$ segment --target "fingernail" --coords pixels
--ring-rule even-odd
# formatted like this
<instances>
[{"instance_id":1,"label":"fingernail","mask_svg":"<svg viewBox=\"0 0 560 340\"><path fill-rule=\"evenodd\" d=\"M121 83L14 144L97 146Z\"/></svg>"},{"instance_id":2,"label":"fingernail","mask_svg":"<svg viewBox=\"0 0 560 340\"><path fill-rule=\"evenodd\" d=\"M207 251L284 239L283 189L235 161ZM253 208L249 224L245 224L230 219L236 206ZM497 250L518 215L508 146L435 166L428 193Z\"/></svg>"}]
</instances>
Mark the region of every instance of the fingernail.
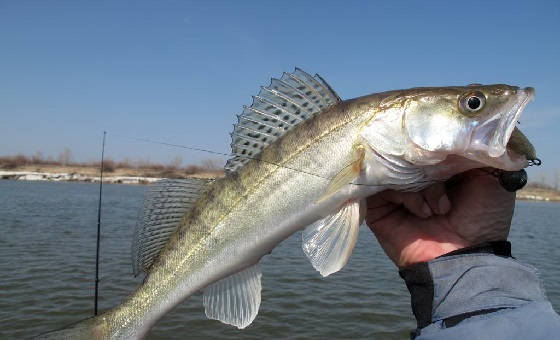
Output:
<instances>
[{"instance_id":1,"label":"fingernail","mask_svg":"<svg viewBox=\"0 0 560 340\"><path fill-rule=\"evenodd\" d=\"M439 200L438 204L439 208L439 212L442 214L446 214L450 210L451 206L451 204L447 196L448 195L443 195Z\"/></svg>"},{"instance_id":2,"label":"fingernail","mask_svg":"<svg viewBox=\"0 0 560 340\"><path fill-rule=\"evenodd\" d=\"M423 212L426 217L428 217L432 215L432 211L428 204L425 201L422 208L422 210Z\"/></svg>"}]
</instances>

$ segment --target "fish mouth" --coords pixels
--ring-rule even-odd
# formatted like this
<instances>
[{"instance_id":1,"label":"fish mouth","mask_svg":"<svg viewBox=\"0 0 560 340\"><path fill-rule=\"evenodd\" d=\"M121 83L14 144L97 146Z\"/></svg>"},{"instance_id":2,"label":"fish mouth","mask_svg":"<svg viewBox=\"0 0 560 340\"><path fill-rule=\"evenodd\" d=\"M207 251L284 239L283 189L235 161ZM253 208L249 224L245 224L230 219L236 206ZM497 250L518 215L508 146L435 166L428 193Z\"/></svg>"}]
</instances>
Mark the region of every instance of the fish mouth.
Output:
<instances>
[{"instance_id":1,"label":"fish mouth","mask_svg":"<svg viewBox=\"0 0 560 340\"><path fill-rule=\"evenodd\" d=\"M499 115L495 115L482 123L475 128L471 136L471 150L469 158L481 161L490 166L510 171L514 171L519 170L528 166L528 160L531 156L527 150L534 150L528 141L519 130L515 129L518 120L527 104L534 98L535 89L528 87L518 91L520 92L509 110L505 114ZM520 144L517 139L523 137L523 143L528 144L525 148L517 147L512 147ZM514 129L518 132L511 139Z\"/></svg>"},{"instance_id":2,"label":"fish mouth","mask_svg":"<svg viewBox=\"0 0 560 340\"><path fill-rule=\"evenodd\" d=\"M529 87L522 90L523 95L519 96L516 102L508 113L502 116L498 123L493 136L489 144L488 153L490 157L498 157L506 152L508 142L515 127L515 125L522 112L530 100L534 99L534 89Z\"/></svg>"}]
</instances>

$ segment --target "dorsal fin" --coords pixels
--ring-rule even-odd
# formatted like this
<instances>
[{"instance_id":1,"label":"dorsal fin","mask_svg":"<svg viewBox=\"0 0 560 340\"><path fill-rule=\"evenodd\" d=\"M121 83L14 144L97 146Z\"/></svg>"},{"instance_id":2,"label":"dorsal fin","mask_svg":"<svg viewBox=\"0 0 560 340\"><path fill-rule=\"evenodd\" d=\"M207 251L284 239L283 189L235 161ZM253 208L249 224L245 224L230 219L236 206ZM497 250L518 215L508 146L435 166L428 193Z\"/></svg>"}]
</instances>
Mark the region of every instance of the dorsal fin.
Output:
<instances>
[{"instance_id":1,"label":"dorsal fin","mask_svg":"<svg viewBox=\"0 0 560 340\"><path fill-rule=\"evenodd\" d=\"M141 271L145 273L165 245L170 237L178 227L184 215L192 206L213 180L205 179L191 178L189 179L175 180L167 179L157 182L153 188L149 189L145 196L143 204L139 212L132 245L132 255L134 275L138 275Z\"/></svg>"},{"instance_id":2,"label":"dorsal fin","mask_svg":"<svg viewBox=\"0 0 560 340\"><path fill-rule=\"evenodd\" d=\"M258 95L253 97L253 104L249 107L245 106L242 114L238 116L238 122L234 126L232 137L232 156L225 165L226 171L235 171L252 158L258 155L262 149L277 139L300 122L306 120L324 110L341 99L319 75L311 76L297 67L293 73L284 73L280 79L273 78L269 87L262 87Z\"/></svg>"}]
</instances>

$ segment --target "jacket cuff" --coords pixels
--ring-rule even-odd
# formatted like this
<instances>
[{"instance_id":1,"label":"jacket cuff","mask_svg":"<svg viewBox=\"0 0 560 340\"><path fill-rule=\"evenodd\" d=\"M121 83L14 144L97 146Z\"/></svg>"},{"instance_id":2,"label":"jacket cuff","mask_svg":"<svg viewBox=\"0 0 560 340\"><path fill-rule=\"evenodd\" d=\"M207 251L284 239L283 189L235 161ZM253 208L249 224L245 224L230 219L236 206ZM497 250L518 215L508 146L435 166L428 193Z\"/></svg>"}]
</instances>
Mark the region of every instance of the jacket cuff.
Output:
<instances>
[{"instance_id":1,"label":"jacket cuff","mask_svg":"<svg viewBox=\"0 0 560 340\"><path fill-rule=\"evenodd\" d=\"M507 257L513 258L511 251L511 243L507 241L495 241L491 242L487 242L476 245L469 247L462 248L445 254L438 257L435 259L457 255L473 254L478 253L482 253L493 254L498 256Z\"/></svg>"},{"instance_id":2,"label":"jacket cuff","mask_svg":"<svg viewBox=\"0 0 560 340\"><path fill-rule=\"evenodd\" d=\"M534 268L520 264L511 257L511 244L506 241L498 241L481 244L471 247L461 249L441 256L429 262L422 262L404 268L399 271L400 276L405 280L407 287L411 294L412 309L417 321L418 328L423 328L435 321L449 319L463 314L467 315L484 310L493 310L503 308L513 308L529 301L545 300L544 291Z\"/></svg>"}]
</instances>

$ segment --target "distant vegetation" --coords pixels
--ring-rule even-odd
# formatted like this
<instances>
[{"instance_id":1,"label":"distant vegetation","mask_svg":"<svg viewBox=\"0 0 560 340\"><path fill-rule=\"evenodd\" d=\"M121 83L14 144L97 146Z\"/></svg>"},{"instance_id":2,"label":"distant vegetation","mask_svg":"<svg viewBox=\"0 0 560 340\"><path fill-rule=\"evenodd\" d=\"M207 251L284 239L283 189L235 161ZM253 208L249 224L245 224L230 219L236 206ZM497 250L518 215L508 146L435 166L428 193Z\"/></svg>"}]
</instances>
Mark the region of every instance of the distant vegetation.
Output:
<instances>
[{"instance_id":1,"label":"distant vegetation","mask_svg":"<svg viewBox=\"0 0 560 340\"><path fill-rule=\"evenodd\" d=\"M535 176L529 183L527 186L530 187L540 189L551 189L559 191L560 187L560 170L555 170L550 174L547 175L547 173L541 170Z\"/></svg>"},{"instance_id":2,"label":"distant vegetation","mask_svg":"<svg viewBox=\"0 0 560 340\"><path fill-rule=\"evenodd\" d=\"M128 175L148 177L181 178L199 174L211 174L215 176L219 176L223 175L223 168L218 160L210 159L203 160L199 165L183 165L183 161L181 157L177 156L167 164L156 163L148 160L135 160L133 161L128 159L117 161L110 159L105 159L104 164L104 171L109 174L117 172L120 175ZM100 166L99 161L81 162L74 161L73 154L69 148L66 148L55 158L51 156L45 157L41 151L37 151L33 156L28 156L21 154L13 156L0 156L0 170L17 170L35 168L42 168L42 170L48 172L57 167L66 167L73 168L74 172L81 172L81 169L89 169L97 172ZM560 172L556 170L551 174L541 171L531 178L526 188L559 190Z\"/></svg>"},{"instance_id":3,"label":"distant vegetation","mask_svg":"<svg viewBox=\"0 0 560 340\"><path fill-rule=\"evenodd\" d=\"M183 165L182 158L177 156L172 161L167 164L156 163L148 160L137 160L133 161L128 159L117 161L109 158L104 160L104 172L111 174L116 172L120 175L129 175L151 177L181 178L203 173L219 176L223 174L223 168L217 160L209 159L203 160L199 165ZM71 149L65 148L57 158L50 157L45 157L41 152L37 152L32 156L28 156L21 154L13 156L0 156L0 170L26 170L33 169L47 172L54 171L57 167L62 172L81 172L86 169L93 171L98 171L100 167L99 161L81 162L74 161ZM71 168L70 170L61 168Z\"/></svg>"}]
</instances>

